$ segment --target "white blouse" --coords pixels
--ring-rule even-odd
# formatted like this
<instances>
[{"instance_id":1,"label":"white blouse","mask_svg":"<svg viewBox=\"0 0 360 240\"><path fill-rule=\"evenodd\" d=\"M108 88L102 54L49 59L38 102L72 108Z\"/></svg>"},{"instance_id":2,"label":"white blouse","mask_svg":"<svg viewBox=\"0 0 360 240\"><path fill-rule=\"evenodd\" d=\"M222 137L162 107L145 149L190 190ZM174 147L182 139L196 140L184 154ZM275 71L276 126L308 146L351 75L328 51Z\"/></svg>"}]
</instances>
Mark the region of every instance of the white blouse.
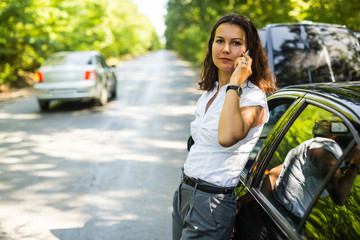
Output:
<instances>
[{"instance_id":1,"label":"white blouse","mask_svg":"<svg viewBox=\"0 0 360 240\"><path fill-rule=\"evenodd\" d=\"M209 101L217 92L218 85L211 91L205 92L199 99L197 103L197 108L195 112L195 119L191 124L191 134L195 142L189 151L188 156L184 165L184 172L187 176L203 180L222 187L234 187L238 180L241 172L245 166L252 150L259 138L264 125L269 120L269 113L266 96L263 91L249 81L245 81L242 87L242 94L240 100L240 107L251 106L262 106L265 110L263 123L251 129L246 137L237 143L230 147L224 147L219 144L218 139L218 125L220 116L225 99L227 85L221 87L217 96L205 114L206 105Z\"/></svg>"}]
</instances>

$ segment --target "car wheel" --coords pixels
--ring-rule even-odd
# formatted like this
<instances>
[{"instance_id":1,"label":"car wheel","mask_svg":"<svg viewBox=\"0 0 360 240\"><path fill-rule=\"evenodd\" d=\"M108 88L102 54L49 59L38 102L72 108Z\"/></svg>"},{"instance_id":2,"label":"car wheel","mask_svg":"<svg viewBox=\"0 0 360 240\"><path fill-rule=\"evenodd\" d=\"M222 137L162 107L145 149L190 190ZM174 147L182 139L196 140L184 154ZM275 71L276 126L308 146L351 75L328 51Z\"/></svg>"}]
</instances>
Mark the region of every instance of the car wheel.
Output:
<instances>
[{"instance_id":1,"label":"car wheel","mask_svg":"<svg viewBox=\"0 0 360 240\"><path fill-rule=\"evenodd\" d=\"M50 110L49 109L49 105L50 101L48 101L38 100L39 105L41 110L44 111Z\"/></svg>"},{"instance_id":2,"label":"car wheel","mask_svg":"<svg viewBox=\"0 0 360 240\"><path fill-rule=\"evenodd\" d=\"M108 91L106 87L103 87L99 98L97 99L98 105L102 106L106 105L106 102L107 104L109 98L108 93Z\"/></svg>"},{"instance_id":3,"label":"car wheel","mask_svg":"<svg viewBox=\"0 0 360 240\"><path fill-rule=\"evenodd\" d=\"M117 89L116 84L115 86L111 93L111 98L114 99L117 97Z\"/></svg>"}]
</instances>

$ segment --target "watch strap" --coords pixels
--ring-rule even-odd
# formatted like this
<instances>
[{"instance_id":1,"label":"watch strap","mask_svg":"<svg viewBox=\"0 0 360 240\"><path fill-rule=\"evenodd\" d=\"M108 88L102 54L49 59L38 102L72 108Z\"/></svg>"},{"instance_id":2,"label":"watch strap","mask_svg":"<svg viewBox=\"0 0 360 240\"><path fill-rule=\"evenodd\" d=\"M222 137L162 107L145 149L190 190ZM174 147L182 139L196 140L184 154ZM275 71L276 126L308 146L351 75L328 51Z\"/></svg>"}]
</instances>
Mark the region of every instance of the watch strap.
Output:
<instances>
[{"instance_id":1,"label":"watch strap","mask_svg":"<svg viewBox=\"0 0 360 240\"><path fill-rule=\"evenodd\" d=\"M226 89L226 92L231 89L234 90L236 90L239 96L240 97L242 93L242 88L240 86L232 85L228 85Z\"/></svg>"}]
</instances>

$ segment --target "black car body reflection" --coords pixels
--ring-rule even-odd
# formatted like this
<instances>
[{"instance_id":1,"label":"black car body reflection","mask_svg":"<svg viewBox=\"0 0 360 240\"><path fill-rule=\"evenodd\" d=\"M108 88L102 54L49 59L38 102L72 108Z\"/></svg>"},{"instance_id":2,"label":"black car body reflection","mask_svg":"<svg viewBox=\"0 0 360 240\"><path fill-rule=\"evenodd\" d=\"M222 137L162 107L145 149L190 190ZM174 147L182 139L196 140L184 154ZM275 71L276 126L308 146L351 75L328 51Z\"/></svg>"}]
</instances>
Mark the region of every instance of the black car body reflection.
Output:
<instances>
[{"instance_id":1,"label":"black car body reflection","mask_svg":"<svg viewBox=\"0 0 360 240\"><path fill-rule=\"evenodd\" d=\"M240 183L238 189L238 195L243 203L239 211L237 226L237 239L360 239L360 176L355 168L348 163L356 158L359 162L360 132L360 81L353 82L308 84L286 87L268 97L270 113L270 120L265 126L258 147L253 151L252 158L240 177ZM286 181L278 177L273 185L267 185L273 171L276 167L286 164L290 151L314 139L324 140L326 134L334 137L335 141L331 140L342 149L324 176L310 172L320 168L318 163L311 162L315 167L301 178L301 171L306 168L306 164L300 166L295 177L300 184L297 188L290 188L294 192L289 192L294 200L290 201L285 201L276 195L276 183L283 181L281 191L287 190ZM344 198L344 203L336 202L331 193L332 180L339 171L344 176L352 173L353 181L347 185L351 190ZM322 129L324 137L314 136L320 132L315 126L325 120L331 127ZM282 167L281 171L287 172L289 168ZM295 159L291 164L295 164L300 160ZM301 205L302 210L296 209ZM315 180L316 184L312 184Z\"/></svg>"},{"instance_id":2,"label":"black car body reflection","mask_svg":"<svg viewBox=\"0 0 360 240\"><path fill-rule=\"evenodd\" d=\"M268 55L270 66L274 72L278 80L278 84L280 88L286 86L295 84L325 82L356 81L360 76L360 51L359 42L353 32L344 26L331 24L324 24L309 22L303 22L299 23L275 24L269 24L264 28L259 30L259 35Z\"/></svg>"}]
</instances>

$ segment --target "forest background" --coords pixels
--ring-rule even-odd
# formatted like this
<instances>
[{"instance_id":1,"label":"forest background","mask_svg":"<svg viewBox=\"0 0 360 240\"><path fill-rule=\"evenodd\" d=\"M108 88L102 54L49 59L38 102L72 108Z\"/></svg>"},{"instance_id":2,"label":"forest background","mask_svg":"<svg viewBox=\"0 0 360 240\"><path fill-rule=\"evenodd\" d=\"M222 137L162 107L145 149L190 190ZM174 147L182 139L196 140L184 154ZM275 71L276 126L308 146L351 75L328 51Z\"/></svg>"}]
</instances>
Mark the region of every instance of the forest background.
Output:
<instances>
[{"instance_id":1,"label":"forest background","mask_svg":"<svg viewBox=\"0 0 360 240\"><path fill-rule=\"evenodd\" d=\"M229 13L235 13L242 14L249 17L253 22L257 28L262 28L271 23L278 23L308 21L337 24L345 26L354 31L360 32L360 0L223 0L219 1L215 0L169 0L165 24L166 28L165 35L167 48L176 50L184 58L193 62L197 65L200 65L205 56L207 44L212 25L222 16Z\"/></svg>"},{"instance_id":2,"label":"forest background","mask_svg":"<svg viewBox=\"0 0 360 240\"><path fill-rule=\"evenodd\" d=\"M0 5L0 92L3 86L21 86L51 53L60 51L73 50L96 50L101 52L111 65L128 56L135 56L161 48L160 38L148 18L139 12L131 0L1 0ZM207 42L211 28L218 18L228 13L239 13L250 17L258 29L270 23L309 21L340 24L345 26L355 31L360 31L360 0L193 0L169 0L167 6L167 13L165 17L165 29L166 48L176 51L180 56L192 62L196 66L200 66L205 54Z\"/></svg>"},{"instance_id":3,"label":"forest background","mask_svg":"<svg viewBox=\"0 0 360 240\"><path fill-rule=\"evenodd\" d=\"M0 86L19 86L26 85L26 79L31 79L33 73L50 54L61 51L84 50L99 50L107 60L108 64L112 65L121 58L138 55L162 47L154 27L146 16L139 13L137 8L131 0L12 0L0 0Z\"/></svg>"}]
</instances>

